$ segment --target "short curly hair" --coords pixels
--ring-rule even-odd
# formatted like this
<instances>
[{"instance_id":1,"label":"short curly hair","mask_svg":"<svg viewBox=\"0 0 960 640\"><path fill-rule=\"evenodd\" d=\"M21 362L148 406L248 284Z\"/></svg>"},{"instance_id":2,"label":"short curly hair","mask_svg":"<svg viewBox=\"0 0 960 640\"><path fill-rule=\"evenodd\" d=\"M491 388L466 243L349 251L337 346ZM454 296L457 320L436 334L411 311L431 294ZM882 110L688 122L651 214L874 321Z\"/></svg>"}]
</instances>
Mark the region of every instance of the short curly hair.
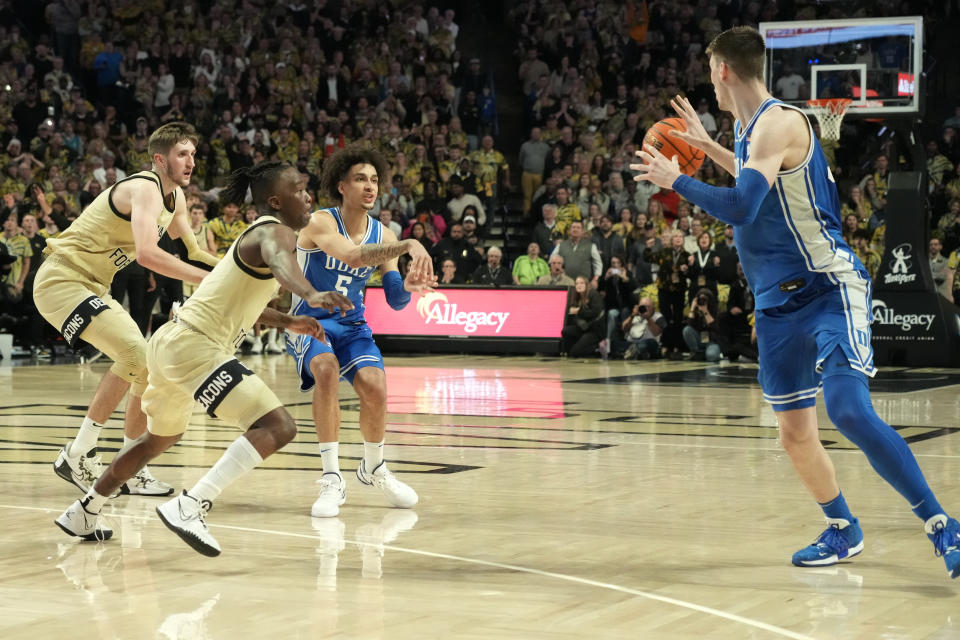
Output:
<instances>
[{"instance_id":1,"label":"short curly hair","mask_svg":"<svg viewBox=\"0 0 960 640\"><path fill-rule=\"evenodd\" d=\"M370 147L352 144L336 152L324 162L323 170L320 182L320 192L335 201L342 202L342 197L338 190L338 184L347 177L352 167L359 164L368 164L374 167L380 182L387 177L387 161L381 153Z\"/></svg>"}]
</instances>

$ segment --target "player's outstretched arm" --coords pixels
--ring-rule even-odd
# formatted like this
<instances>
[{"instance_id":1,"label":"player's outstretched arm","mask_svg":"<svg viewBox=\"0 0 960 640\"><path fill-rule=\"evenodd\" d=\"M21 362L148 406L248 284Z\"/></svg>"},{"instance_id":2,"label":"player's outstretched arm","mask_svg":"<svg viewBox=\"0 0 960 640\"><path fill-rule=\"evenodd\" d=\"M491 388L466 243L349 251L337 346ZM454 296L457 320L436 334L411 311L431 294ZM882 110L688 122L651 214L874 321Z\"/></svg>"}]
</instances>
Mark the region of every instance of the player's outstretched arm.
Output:
<instances>
[{"instance_id":1,"label":"player's outstretched arm","mask_svg":"<svg viewBox=\"0 0 960 640\"><path fill-rule=\"evenodd\" d=\"M128 190L131 207L131 224L137 256L137 262L147 269L168 277L195 283L201 282L208 272L180 260L175 256L158 247L158 219L164 203L154 181L136 180L125 183L122 187Z\"/></svg>"},{"instance_id":2,"label":"player's outstretched arm","mask_svg":"<svg viewBox=\"0 0 960 640\"><path fill-rule=\"evenodd\" d=\"M788 154L795 155L808 149L809 140L805 122L794 111L776 110L763 115L753 130L750 159L739 173L736 186L732 188L712 187L680 173L677 158L669 159L649 145L637 153L643 164L631 164L630 169L638 172L635 180L647 180L663 188L672 188L683 197L699 206L721 221L736 225L750 224L755 218L760 206L773 184Z\"/></svg>"},{"instance_id":3,"label":"player's outstretched arm","mask_svg":"<svg viewBox=\"0 0 960 640\"><path fill-rule=\"evenodd\" d=\"M393 241L374 244L357 245L349 239L340 234L331 215L321 210L312 214L310 223L300 233L321 250L353 268L364 266L378 266L409 252L412 259L409 270L417 273L421 277L433 276L432 260L423 245L414 239L398 241L392 233Z\"/></svg>"},{"instance_id":4,"label":"player's outstretched arm","mask_svg":"<svg viewBox=\"0 0 960 640\"><path fill-rule=\"evenodd\" d=\"M672 130L669 135L676 137L699 149L703 150L714 162L722 167L731 175L735 175L735 161L733 152L712 139L703 126L694 108L687 97L677 95L670 102L675 111L684 121L687 128L685 132L677 130Z\"/></svg>"},{"instance_id":5,"label":"player's outstretched arm","mask_svg":"<svg viewBox=\"0 0 960 640\"><path fill-rule=\"evenodd\" d=\"M342 316L354 307L351 301L345 296L337 292L320 292L314 289L302 272L294 257L296 249L296 236L290 228L280 224L269 224L258 227L254 232L258 241L262 260L268 267L282 286L301 298L311 307L321 307L330 312L339 309Z\"/></svg>"},{"instance_id":6,"label":"player's outstretched arm","mask_svg":"<svg viewBox=\"0 0 960 640\"><path fill-rule=\"evenodd\" d=\"M182 240L187 250L187 256L189 260L203 263L213 267L219 262L219 258L211 254L200 247L189 223L185 206L181 209L179 205L178 208L172 220L168 229L168 233L173 240L178 238Z\"/></svg>"}]
</instances>

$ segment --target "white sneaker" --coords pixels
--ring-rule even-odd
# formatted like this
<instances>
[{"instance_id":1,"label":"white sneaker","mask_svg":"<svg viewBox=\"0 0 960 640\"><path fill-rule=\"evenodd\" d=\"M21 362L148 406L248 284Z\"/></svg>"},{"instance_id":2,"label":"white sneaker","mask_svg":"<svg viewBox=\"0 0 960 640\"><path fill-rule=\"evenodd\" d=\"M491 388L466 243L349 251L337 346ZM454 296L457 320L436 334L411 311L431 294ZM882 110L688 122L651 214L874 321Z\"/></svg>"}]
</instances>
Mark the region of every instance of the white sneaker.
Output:
<instances>
[{"instance_id":1,"label":"white sneaker","mask_svg":"<svg viewBox=\"0 0 960 640\"><path fill-rule=\"evenodd\" d=\"M418 503L418 497L416 493L411 487L397 479L386 467L385 461L381 462L372 472L368 473L365 468L365 461L361 460L356 473L358 480L363 484L380 489L387 501L393 506L403 508L409 508Z\"/></svg>"},{"instance_id":2,"label":"white sneaker","mask_svg":"<svg viewBox=\"0 0 960 640\"><path fill-rule=\"evenodd\" d=\"M250 351L251 354L262 354L264 350L262 341L260 336L254 336Z\"/></svg>"},{"instance_id":3,"label":"white sneaker","mask_svg":"<svg viewBox=\"0 0 960 640\"><path fill-rule=\"evenodd\" d=\"M285 352L285 347L282 342L278 338L278 330L275 328L271 328L266 332L265 339L264 352L268 354L281 354Z\"/></svg>"},{"instance_id":4,"label":"white sneaker","mask_svg":"<svg viewBox=\"0 0 960 640\"><path fill-rule=\"evenodd\" d=\"M181 494L157 507L156 511L162 522L192 548L203 555L210 557L218 556L221 552L221 548L216 540L210 533L205 522L205 516L213 505L209 500L200 501L189 495L184 489Z\"/></svg>"},{"instance_id":5,"label":"white sneaker","mask_svg":"<svg viewBox=\"0 0 960 640\"><path fill-rule=\"evenodd\" d=\"M164 496L168 496L174 493L174 487L153 477L148 467L145 467L121 486L120 493L127 495Z\"/></svg>"},{"instance_id":6,"label":"white sneaker","mask_svg":"<svg viewBox=\"0 0 960 640\"><path fill-rule=\"evenodd\" d=\"M87 541L104 541L110 539L113 534L112 530L96 526L99 515L87 511L78 499L59 516L55 520L55 524L69 535L79 537Z\"/></svg>"},{"instance_id":7,"label":"white sneaker","mask_svg":"<svg viewBox=\"0 0 960 640\"><path fill-rule=\"evenodd\" d=\"M333 472L327 472L316 482L319 486L319 494L311 509L311 516L317 518L328 518L337 516L339 512L339 507L345 503L345 482L340 474Z\"/></svg>"},{"instance_id":8,"label":"white sneaker","mask_svg":"<svg viewBox=\"0 0 960 640\"><path fill-rule=\"evenodd\" d=\"M61 449L54 464L55 473L64 480L74 485L86 494L103 472L103 465L95 447L91 449L84 455L71 456L68 452L72 443L72 440Z\"/></svg>"}]
</instances>

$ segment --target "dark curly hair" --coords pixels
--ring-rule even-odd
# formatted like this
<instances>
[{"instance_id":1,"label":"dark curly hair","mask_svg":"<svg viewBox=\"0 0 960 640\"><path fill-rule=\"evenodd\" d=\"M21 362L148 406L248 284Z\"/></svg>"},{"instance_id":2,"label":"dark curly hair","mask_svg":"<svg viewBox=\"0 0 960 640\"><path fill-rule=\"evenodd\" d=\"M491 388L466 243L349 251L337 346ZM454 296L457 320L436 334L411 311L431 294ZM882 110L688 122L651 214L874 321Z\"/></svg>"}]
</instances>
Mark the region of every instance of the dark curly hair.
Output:
<instances>
[{"instance_id":1,"label":"dark curly hair","mask_svg":"<svg viewBox=\"0 0 960 640\"><path fill-rule=\"evenodd\" d=\"M241 205L244 201L249 187L254 203L257 207L265 206L268 198L273 194L272 187L277 178L286 170L294 167L287 162L275 161L266 161L251 167L242 168L235 171L227 178L226 186L220 194L222 203L226 204L231 203Z\"/></svg>"},{"instance_id":2,"label":"dark curly hair","mask_svg":"<svg viewBox=\"0 0 960 640\"><path fill-rule=\"evenodd\" d=\"M320 182L320 189L321 193L338 202L342 202L342 197L338 190L338 184L347 177L351 168L358 164L370 164L375 168L379 181L385 179L387 175L387 161L381 153L370 147L352 144L336 152L324 162L323 170Z\"/></svg>"}]
</instances>

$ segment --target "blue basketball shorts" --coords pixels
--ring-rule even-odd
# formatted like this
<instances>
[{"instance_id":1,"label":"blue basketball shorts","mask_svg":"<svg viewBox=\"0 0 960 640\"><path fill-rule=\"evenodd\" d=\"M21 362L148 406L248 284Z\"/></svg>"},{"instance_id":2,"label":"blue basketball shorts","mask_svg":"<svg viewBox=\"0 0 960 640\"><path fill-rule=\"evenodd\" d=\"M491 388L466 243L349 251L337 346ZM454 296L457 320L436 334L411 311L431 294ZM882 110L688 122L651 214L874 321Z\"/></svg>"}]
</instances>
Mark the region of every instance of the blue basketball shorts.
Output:
<instances>
[{"instance_id":1,"label":"blue basketball shorts","mask_svg":"<svg viewBox=\"0 0 960 640\"><path fill-rule=\"evenodd\" d=\"M870 280L855 273L831 275L833 285L810 292L802 291L781 306L755 311L755 320L759 357L759 380L765 398L776 412L814 406L823 377L852 370L871 376L875 374L870 326L872 301ZM823 363L838 347L843 353L847 362L834 362L833 366L843 367L845 371L823 371Z\"/></svg>"},{"instance_id":2,"label":"blue basketball shorts","mask_svg":"<svg viewBox=\"0 0 960 640\"><path fill-rule=\"evenodd\" d=\"M309 364L314 357L326 353L333 353L340 366L340 377L352 384L357 371L364 367L373 367L384 368L382 355L374 340L369 326L364 322L353 322L342 324L334 319L325 319L319 321L324 330L326 342L307 335L287 333L286 339L287 353L294 358L301 381L301 391L309 391L314 387L315 381L310 371Z\"/></svg>"}]
</instances>

